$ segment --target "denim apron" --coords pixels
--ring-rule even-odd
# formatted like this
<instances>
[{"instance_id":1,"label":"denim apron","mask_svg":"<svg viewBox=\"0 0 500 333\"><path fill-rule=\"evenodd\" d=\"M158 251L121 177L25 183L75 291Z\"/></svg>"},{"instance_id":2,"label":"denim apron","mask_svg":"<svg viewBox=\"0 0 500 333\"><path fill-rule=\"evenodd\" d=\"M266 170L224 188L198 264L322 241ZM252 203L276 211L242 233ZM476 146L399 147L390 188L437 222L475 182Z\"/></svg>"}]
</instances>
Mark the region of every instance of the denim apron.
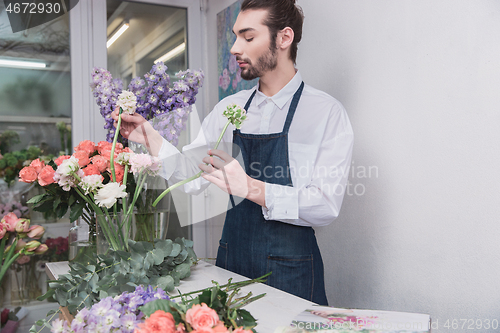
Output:
<instances>
[{"instance_id":1,"label":"denim apron","mask_svg":"<svg viewBox=\"0 0 500 333\"><path fill-rule=\"evenodd\" d=\"M230 196L230 208L227 213L216 261L216 265L249 278L256 278L272 271L271 275L267 280L266 284L322 305L327 305L324 283L323 263L316 240L314 230L310 227L298 226L273 220L264 220L261 206L249 200ZM288 141L288 132L304 86L303 82L293 97L282 132L269 134L246 134L237 129L233 131L233 157L237 157L240 148L245 170L250 177L269 183L289 186L293 186L289 172ZM247 111L256 92L255 90L245 105ZM237 199L243 200L235 205Z\"/></svg>"}]
</instances>

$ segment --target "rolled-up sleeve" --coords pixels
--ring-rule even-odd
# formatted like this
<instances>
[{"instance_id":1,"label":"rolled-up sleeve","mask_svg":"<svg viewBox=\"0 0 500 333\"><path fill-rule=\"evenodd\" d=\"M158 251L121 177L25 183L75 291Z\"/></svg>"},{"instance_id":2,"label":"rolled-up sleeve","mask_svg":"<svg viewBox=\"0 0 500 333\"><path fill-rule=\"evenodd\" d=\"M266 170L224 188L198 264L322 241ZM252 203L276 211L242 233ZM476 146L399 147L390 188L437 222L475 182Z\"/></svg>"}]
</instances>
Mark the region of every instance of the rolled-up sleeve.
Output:
<instances>
[{"instance_id":1,"label":"rolled-up sleeve","mask_svg":"<svg viewBox=\"0 0 500 333\"><path fill-rule=\"evenodd\" d=\"M265 220L275 220L296 225L317 227L330 224L339 214L347 183L353 147L353 132L345 110L340 104L335 112L331 112L324 126L324 131L317 149L312 148L300 154L290 150L290 165L293 187L266 183L265 190L265 199L266 207L261 208Z\"/></svg>"}]
</instances>

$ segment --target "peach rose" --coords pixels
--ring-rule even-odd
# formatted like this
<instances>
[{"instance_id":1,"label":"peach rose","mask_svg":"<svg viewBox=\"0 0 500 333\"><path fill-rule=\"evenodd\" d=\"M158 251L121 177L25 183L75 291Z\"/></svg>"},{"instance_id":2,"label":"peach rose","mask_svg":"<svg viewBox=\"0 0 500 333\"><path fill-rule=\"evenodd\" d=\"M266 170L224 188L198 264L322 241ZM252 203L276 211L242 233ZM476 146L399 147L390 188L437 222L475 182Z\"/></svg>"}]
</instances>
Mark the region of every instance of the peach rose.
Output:
<instances>
[{"instance_id":1,"label":"peach rose","mask_svg":"<svg viewBox=\"0 0 500 333\"><path fill-rule=\"evenodd\" d=\"M71 156L69 155L64 155L60 156L55 160L54 161L57 166L60 166L64 160L71 158Z\"/></svg>"},{"instance_id":2,"label":"peach rose","mask_svg":"<svg viewBox=\"0 0 500 333\"><path fill-rule=\"evenodd\" d=\"M11 212L9 213L3 217L0 223L6 228L8 232L14 232L17 224L17 222L19 219L16 215L15 213Z\"/></svg>"},{"instance_id":3,"label":"peach rose","mask_svg":"<svg viewBox=\"0 0 500 333\"><path fill-rule=\"evenodd\" d=\"M97 166L97 167L101 173L105 171L109 166L109 161L107 160L103 157L99 155L96 155L91 158L91 160L92 164Z\"/></svg>"},{"instance_id":4,"label":"peach rose","mask_svg":"<svg viewBox=\"0 0 500 333\"><path fill-rule=\"evenodd\" d=\"M218 322L220 323L212 329L213 333L228 333L228 329L226 328L222 322Z\"/></svg>"},{"instance_id":5,"label":"peach rose","mask_svg":"<svg viewBox=\"0 0 500 333\"><path fill-rule=\"evenodd\" d=\"M45 163L38 158L37 158L30 163L30 167L33 167L36 171L37 173L41 173L40 172L45 165Z\"/></svg>"},{"instance_id":6,"label":"peach rose","mask_svg":"<svg viewBox=\"0 0 500 333\"><path fill-rule=\"evenodd\" d=\"M89 154L85 151L83 150L79 150L81 151L77 151L71 155L78 159L78 163L81 168L82 168L88 165L90 162Z\"/></svg>"},{"instance_id":7,"label":"peach rose","mask_svg":"<svg viewBox=\"0 0 500 333\"><path fill-rule=\"evenodd\" d=\"M133 151L128 147L124 147L126 148L123 148L122 152L129 153L133 153Z\"/></svg>"},{"instance_id":8,"label":"peach rose","mask_svg":"<svg viewBox=\"0 0 500 333\"><path fill-rule=\"evenodd\" d=\"M203 328L211 328L215 326L219 323L219 319L218 315L215 310L211 309L204 303L200 304L196 304L191 308L187 310L186 315L186 320L193 328L197 330Z\"/></svg>"},{"instance_id":9,"label":"peach rose","mask_svg":"<svg viewBox=\"0 0 500 333\"><path fill-rule=\"evenodd\" d=\"M81 170L83 171L85 176L92 175L99 175L101 174L98 167L94 164L89 164L88 166Z\"/></svg>"},{"instance_id":10,"label":"peach rose","mask_svg":"<svg viewBox=\"0 0 500 333\"><path fill-rule=\"evenodd\" d=\"M85 141L81 141L77 147L73 147L75 152L80 151L85 151L87 154L88 155L92 154L96 149L96 145L92 141L88 140L83 140Z\"/></svg>"},{"instance_id":11,"label":"peach rose","mask_svg":"<svg viewBox=\"0 0 500 333\"><path fill-rule=\"evenodd\" d=\"M42 169L38 175L38 179L39 185L44 186L46 186L55 182L53 178L54 178L55 170L49 164Z\"/></svg>"},{"instance_id":12,"label":"peach rose","mask_svg":"<svg viewBox=\"0 0 500 333\"><path fill-rule=\"evenodd\" d=\"M144 323L138 325L138 329L134 332L149 333L176 333L175 321L171 313L160 310L155 311L150 317L146 319Z\"/></svg>"},{"instance_id":13,"label":"peach rose","mask_svg":"<svg viewBox=\"0 0 500 333\"><path fill-rule=\"evenodd\" d=\"M30 183L34 182L37 178L38 175L35 169L36 168L30 167L32 166L27 166L22 169L19 174L20 180L18 180L26 183Z\"/></svg>"},{"instance_id":14,"label":"peach rose","mask_svg":"<svg viewBox=\"0 0 500 333\"><path fill-rule=\"evenodd\" d=\"M105 148L113 146L111 145L113 144L107 141L101 141L99 142L98 142L97 146L97 150L99 154L101 154L102 149Z\"/></svg>"},{"instance_id":15,"label":"peach rose","mask_svg":"<svg viewBox=\"0 0 500 333\"><path fill-rule=\"evenodd\" d=\"M202 328L197 329L192 331L192 333L214 333L214 330L211 328L202 327Z\"/></svg>"},{"instance_id":16,"label":"peach rose","mask_svg":"<svg viewBox=\"0 0 500 333\"><path fill-rule=\"evenodd\" d=\"M123 179L124 175L124 166L120 165L121 164L114 163L115 169L116 182L121 183ZM109 172L110 176L111 177L112 177L112 173L110 168L108 168L107 171Z\"/></svg>"}]
</instances>

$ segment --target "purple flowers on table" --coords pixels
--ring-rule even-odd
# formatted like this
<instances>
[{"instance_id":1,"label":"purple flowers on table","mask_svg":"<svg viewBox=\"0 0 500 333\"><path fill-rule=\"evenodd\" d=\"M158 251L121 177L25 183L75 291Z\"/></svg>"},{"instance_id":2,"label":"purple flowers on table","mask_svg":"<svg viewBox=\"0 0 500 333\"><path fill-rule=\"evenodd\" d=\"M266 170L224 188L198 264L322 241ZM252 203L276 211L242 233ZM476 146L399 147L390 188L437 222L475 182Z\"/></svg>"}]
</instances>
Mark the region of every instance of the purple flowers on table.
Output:
<instances>
[{"instance_id":1,"label":"purple flowers on table","mask_svg":"<svg viewBox=\"0 0 500 333\"><path fill-rule=\"evenodd\" d=\"M157 62L149 72L144 75L144 79L137 77L132 79L127 89L137 96L137 108L136 112L152 123L155 129L165 138L173 144L177 146L179 133L185 128L185 124L191 110L191 105L195 103L197 92L203 84L204 75L202 71L194 71L190 69L176 73L176 81L171 85L170 76L166 73L167 67L163 62ZM102 68L94 68L92 75L92 89L101 113L105 120L104 128L108 130L107 141L111 142L115 131L111 114L115 107L118 96L124 88L121 79L113 79L110 73Z\"/></svg>"},{"instance_id":2,"label":"purple flowers on table","mask_svg":"<svg viewBox=\"0 0 500 333\"><path fill-rule=\"evenodd\" d=\"M89 332L117 332L130 333L134 332L136 326L144 320L144 315L138 308L151 301L159 299L170 299L165 292L159 288L155 289L150 285L146 289L142 286L138 286L133 293L124 293L113 298L109 297L103 299L98 303L94 304L90 309L85 308L79 311L72 322L69 325L67 322L57 319L53 322L51 332L65 333L68 332L80 333Z\"/></svg>"}]
</instances>

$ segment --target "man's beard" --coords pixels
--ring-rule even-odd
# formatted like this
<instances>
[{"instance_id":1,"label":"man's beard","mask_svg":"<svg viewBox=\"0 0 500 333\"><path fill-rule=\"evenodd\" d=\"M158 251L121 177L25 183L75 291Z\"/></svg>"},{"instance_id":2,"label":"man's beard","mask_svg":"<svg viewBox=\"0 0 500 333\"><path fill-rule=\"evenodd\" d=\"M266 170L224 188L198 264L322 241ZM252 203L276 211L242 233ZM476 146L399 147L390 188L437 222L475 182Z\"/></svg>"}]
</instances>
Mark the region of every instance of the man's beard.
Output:
<instances>
[{"instance_id":1,"label":"man's beard","mask_svg":"<svg viewBox=\"0 0 500 333\"><path fill-rule=\"evenodd\" d=\"M277 60L277 55L276 47L274 47L272 42L269 49L266 53L259 57L255 65L252 65L250 59L242 59L248 64L248 68L241 71L241 77L245 80L252 80L258 77L262 76L268 71L274 70L277 66L278 61Z\"/></svg>"}]
</instances>

